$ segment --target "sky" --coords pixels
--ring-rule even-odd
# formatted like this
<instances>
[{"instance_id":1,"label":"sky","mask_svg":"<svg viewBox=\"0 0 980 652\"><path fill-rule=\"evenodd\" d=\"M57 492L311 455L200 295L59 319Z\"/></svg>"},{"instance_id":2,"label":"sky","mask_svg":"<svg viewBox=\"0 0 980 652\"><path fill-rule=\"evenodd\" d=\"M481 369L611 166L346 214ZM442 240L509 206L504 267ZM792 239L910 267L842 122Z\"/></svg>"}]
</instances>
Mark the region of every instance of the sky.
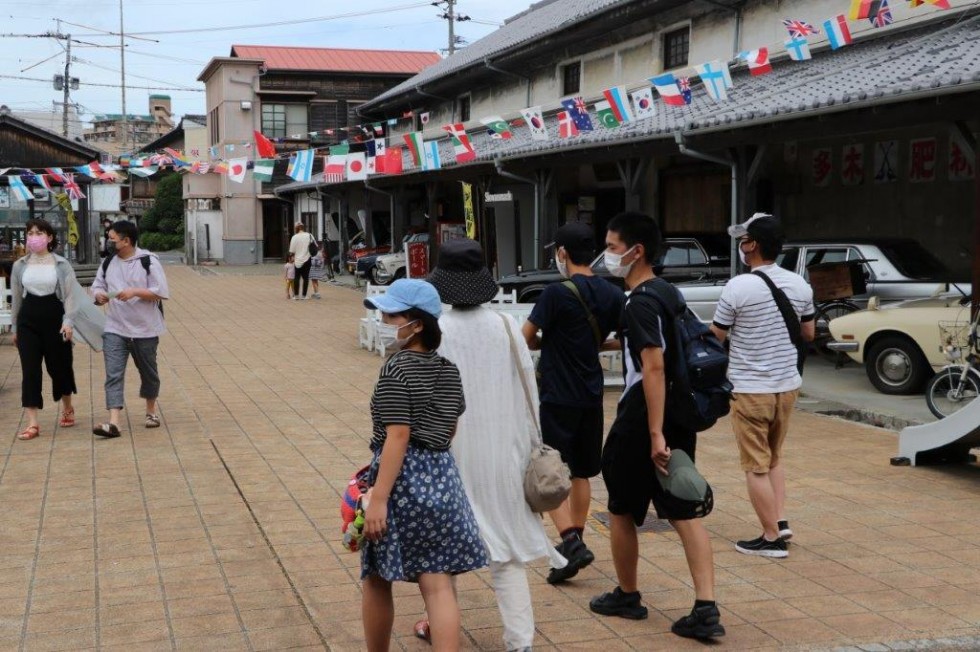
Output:
<instances>
[{"instance_id":1,"label":"sky","mask_svg":"<svg viewBox=\"0 0 980 652\"><path fill-rule=\"evenodd\" d=\"M436 17L444 11L425 0L361 0L357 2L287 3L280 5L269 0L65 0L55 3L28 3L21 0L0 0L0 102L15 111L53 111L52 101L62 102L62 92L54 90L51 77L64 72L65 54L57 39L6 36L56 32L61 18L61 32L85 43L72 42L72 75L83 83L70 97L78 105L83 121L94 114L121 113L119 33L121 1L126 33L138 38L126 38L126 112L147 114L149 94L170 94L174 116L205 113L204 86L195 80L211 56L228 56L232 44L278 45L438 51L447 47L447 21ZM456 11L474 20L456 23L456 32L471 42L493 31L506 18L526 9L531 0L457 0ZM166 31L276 23L299 20L296 24L161 35ZM46 81L11 79L4 76L39 78ZM85 86L88 82L118 87ZM289 7L289 13L276 11L277 7Z\"/></svg>"}]
</instances>

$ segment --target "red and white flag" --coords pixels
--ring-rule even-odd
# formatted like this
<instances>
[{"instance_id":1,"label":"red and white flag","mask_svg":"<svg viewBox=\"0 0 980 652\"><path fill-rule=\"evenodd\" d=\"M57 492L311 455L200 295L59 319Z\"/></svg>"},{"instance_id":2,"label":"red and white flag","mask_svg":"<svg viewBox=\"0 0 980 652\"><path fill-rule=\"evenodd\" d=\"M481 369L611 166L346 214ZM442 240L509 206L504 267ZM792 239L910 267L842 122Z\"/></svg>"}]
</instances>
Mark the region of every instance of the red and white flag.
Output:
<instances>
[{"instance_id":1,"label":"red and white flag","mask_svg":"<svg viewBox=\"0 0 980 652\"><path fill-rule=\"evenodd\" d=\"M327 183L338 183L343 182L346 168L346 155L331 155L326 158L324 172L324 178Z\"/></svg>"},{"instance_id":2,"label":"red and white flag","mask_svg":"<svg viewBox=\"0 0 980 652\"><path fill-rule=\"evenodd\" d=\"M228 161L228 178L232 181L238 183L243 183L247 172L247 158L236 158Z\"/></svg>"},{"instance_id":3,"label":"red and white flag","mask_svg":"<svg viewBox=\"0 0 980 652\"><path fill-rule=\"evenodd\" d=\"M557 114L559 125L559 138L568 138L579 135L579 131L574 121L567 111L559 111Z\"/></svg>"},{"instance_id":4,"label":"red and white flag","mask_svg":"<svg viewBox=\"0 0 980 652\"><path fill-rule=\"evenodd\" d=\"M744 51L739 54L739 57L746 61L751 75L758 76L772 72L768 49L764 47L756 50Z\"/></svg>"},{"instance_id":5,"label":"red and white flag","mask_svg":"<svg viewBox=\"0 0 980 652\"><path fill-rule=\"evenodd\" d=\"M367 170L366 157L364 152L358 152L354 153L349 153L346 158L346 173L347 179L351 181L362 180L366 180L368 176Z\"/></svg>"}]
</instances>

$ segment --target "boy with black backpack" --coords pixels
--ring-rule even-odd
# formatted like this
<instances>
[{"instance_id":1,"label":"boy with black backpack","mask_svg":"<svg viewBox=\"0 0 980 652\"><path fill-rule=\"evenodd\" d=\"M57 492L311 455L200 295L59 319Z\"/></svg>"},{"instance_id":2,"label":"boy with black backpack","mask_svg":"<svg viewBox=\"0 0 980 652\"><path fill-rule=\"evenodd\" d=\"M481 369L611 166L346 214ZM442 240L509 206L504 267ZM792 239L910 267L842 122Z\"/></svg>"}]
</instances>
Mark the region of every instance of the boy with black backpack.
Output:
<instances>
[{"instance_id":1,"label":"boy with black backpack","mask_svg":"<svg viewBox=\"0 0 980 652\"><path fill-rule=\"evenodd\" d=\"M119 422L124 404L124 386L127 363L131 355L141 378L140 397L146 401L145 428L158 428L161 422L156 410L160 387L157 359L158 338L165 330L162 301L169 298L167 280L159 259L155 254L137 247L139 232L136 224L122 219L111 226L107 242L108 256L100 266L91 288L97 305L108 305L107 316L103 337L103 352L106 372L105 391L109 421L94 426L93 435L109 438L120 437Z\"/></svg>"},{"instance_id":2,"label":"boy with black backpack","mask_svg":"<svg viewBox=\"0 0 980 652\"><path fill-rule=\"evenodd\" d=\"M676 635L704 640L725 635L714 596L714 572L712 551L708 533L701 520L712 508L711 490L693 468L697 433L727 411L724 353L703 324L694 326L680 293L669 283L655 276L652 266L662 250L663 241L658 225L650 216L629 212L614 216L607 228L605 264L611 274L623 278L631 293L624 310L621 331L626 387L603 450L602 473L608 492L612 554L619 584L613 591L594 598L590 603L592 612L642 620L648 615L637 586L638 544L636 528L644 522L651 501L659 518L667 519L681 538L694 584L696 601L690 614L673 623L672 630ZM716 364L699 369L695 361L704 357L713 358Z\"/></svg>"}]
</instances>

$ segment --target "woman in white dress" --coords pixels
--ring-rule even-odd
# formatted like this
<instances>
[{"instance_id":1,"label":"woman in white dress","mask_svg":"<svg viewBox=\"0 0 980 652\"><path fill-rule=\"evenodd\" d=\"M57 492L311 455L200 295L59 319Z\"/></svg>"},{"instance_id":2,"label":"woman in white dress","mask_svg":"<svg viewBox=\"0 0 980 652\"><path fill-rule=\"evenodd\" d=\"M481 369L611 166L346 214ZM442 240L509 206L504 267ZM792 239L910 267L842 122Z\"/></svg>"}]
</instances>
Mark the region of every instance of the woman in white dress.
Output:
<instances>
[{"instance_id":1,"label":"woman in white dress","mask_svg":"<svg viewBox=\"0 0 980 652\"><path fill-rule=\"evenodd\" d=\"M563 567L566 562L551 545L539 515L533 513L524 499L523 478L537 434L522 387L521 374L530 388L535 411L537 400L533 363L516 321L482 306L497 294L497 285L485 264L480 244L470 239L457 239L444 244L439 251L438 264L428 279L438 291L442 302L453 307L439 318L443 338L438 353L458 366L468 407L460 419L452 450L490 558L490 572L504 627L504 641L507 650L530 650L534 639L534 621L525 563L548 556L554 567ZM522 368L515 368L511 346L516 343Z\"/></svg>"}]
</instances>

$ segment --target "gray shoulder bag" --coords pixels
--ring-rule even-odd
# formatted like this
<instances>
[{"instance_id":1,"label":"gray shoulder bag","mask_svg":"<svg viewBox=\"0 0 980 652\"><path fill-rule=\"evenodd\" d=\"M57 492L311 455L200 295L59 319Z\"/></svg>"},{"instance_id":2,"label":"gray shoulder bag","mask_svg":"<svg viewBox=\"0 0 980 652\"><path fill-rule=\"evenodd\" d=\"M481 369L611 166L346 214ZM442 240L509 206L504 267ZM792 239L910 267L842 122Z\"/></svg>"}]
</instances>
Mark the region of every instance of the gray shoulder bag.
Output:
<instances>
[{"instance_id":1,"label":"gray shoulder bag","mask_svg":"<svg viewBox=\"0 0 980 652\"><path fill-rule=\"evenodd\" d=\"M541 513L554 510L564 502L570 493L571 485L570 471L562 460L559 452L543 443L537 411L532 399L527 379L524 374L516 338L505 315L498 313L502 320L509 339L513 362L520 378L528 412L537 433L537 439L532 441L532 448L530 460L525 471L523 485L526 502L534 512Z\"/></svg>"}]
</instances>

